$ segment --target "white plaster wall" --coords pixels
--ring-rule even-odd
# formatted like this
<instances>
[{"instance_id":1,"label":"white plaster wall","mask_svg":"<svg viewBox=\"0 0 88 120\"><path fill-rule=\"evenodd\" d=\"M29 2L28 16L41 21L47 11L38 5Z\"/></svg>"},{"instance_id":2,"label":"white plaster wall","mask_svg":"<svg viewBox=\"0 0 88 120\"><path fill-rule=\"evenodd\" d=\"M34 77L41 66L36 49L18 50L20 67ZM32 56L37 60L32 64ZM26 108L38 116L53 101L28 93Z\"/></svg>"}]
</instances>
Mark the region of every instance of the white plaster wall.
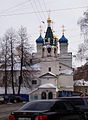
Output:
<instances>
[{"instance_id":1,"label":"white plaster wall","mask_svg":"<svg viewBox=\"0 0 88 120\"><path fill-rule=\"evenodd\" d=\"M72 67L72 53L68 53L64 54L60 54L59 56L59 60L60 62L69 66Z\"/></svg>"},{"instance_id":2,"label":"white plaster wall","mask_svg":"<svg viewBox=\"0 0 88 120\"><path fill-rule=\"evenodd\" d=\"M73 80L73 75L59 75L58 84L58 86L62 86L69 87L67 86L71 87L70 86L72 87L74 83Z\"/></svg>"},{"instance_id":3,"label":"white plaster wall","mask_svg":"<svg viewBox=\"0 0 88 120\"><path fill-rule=\"evenodd\" d=\"M38 89L36 90L30 94L29 95L29 101L38 100L42 99L41 98L41 96L42 92L46 92L46 97L48 100L48 93L51 92L53 93L53 98L56 98L56 89L54 88L43 88L45 89L41 88L43 89ZM36 100L34 96L38 96L38 98Z\"/></svg>"},{"instance_id":4,"label":"white plaster wall","mask_svg":"<svg viewBox=\"0 0 88 120\"><path fill-rule=\"evenodd\" d=\"M48 83L50 83L54 85L55 86L57 86L57 83L58 79L56 78L41 78L41 85Z\"/></svg>"},{"instance_id":5,"label":"white plaster wall","mask_svg":"<svg viewBox=\"0 0 88 120\"><path fill-rule=\"evenodd\" d=\"M59 75L59 61L54 61L53 62L52 57L50 61L41 62L41 74L43 74L49 72L48 68L51 67L51 72L57 75L58 73Z\"/></svg>"}]
</instances>

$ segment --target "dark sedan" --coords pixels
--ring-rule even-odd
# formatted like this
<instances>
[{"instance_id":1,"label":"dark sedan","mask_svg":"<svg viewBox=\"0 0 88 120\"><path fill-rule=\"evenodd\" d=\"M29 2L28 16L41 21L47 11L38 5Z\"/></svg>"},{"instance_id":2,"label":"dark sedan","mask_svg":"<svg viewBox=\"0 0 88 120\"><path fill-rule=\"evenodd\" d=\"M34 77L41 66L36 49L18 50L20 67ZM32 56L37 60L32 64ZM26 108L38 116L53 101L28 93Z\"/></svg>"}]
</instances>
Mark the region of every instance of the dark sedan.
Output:
<instances>
[{"instance_id":1,"label":"dark sedan","mask_svg":"<svg viewBox=\"0 0 88 120\"><path fill-rule=\"evenodd\" d=\"M40 100L26 103L25 105L18 110L14 112L12 112L9 116L9 120L85 120L84 114L80 111L75 108L71 103L65 101L65 102L62 101L58 99L54 99L50 100Z\"/></svg>"}]
</instances>

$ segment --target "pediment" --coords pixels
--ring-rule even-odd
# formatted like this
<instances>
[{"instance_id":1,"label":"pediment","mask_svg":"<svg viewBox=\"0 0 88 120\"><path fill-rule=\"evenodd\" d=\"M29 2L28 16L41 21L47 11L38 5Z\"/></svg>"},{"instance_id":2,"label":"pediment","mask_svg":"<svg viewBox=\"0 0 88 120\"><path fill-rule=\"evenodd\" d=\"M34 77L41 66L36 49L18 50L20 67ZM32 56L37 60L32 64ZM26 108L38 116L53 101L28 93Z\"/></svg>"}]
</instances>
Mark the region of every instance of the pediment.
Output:
<instances>
[{"instance_id":1,"label":"pediment","mask_svg":"<svg viewBox=\"0 0 88 120\"><path fill-rule=\"evenodd\" d=\"M39 78L56 78L56 75L51 72L47 72L49 73L46 73L40 76Z\"/></svg>"}]
</instances>

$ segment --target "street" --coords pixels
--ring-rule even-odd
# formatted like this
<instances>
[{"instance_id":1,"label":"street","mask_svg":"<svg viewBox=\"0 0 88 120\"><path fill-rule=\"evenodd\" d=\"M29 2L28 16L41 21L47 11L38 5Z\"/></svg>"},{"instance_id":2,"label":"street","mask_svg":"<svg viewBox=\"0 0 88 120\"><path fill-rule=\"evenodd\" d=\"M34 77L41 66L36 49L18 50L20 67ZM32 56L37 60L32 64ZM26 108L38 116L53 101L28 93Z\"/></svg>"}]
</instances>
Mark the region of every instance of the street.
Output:
<instances>
[{"instance_id":1,"label":"street","mask_svg":"<svg viewBox=\"0 0 88 120\"><path fill-rule=\"evenodd\" d=\"M15 103L13 104L4 104L0 105L0 120L9 120L8 117L8 116L11 112L16 110L21 107L24 103Z\"/></svg>"}]
</instances>

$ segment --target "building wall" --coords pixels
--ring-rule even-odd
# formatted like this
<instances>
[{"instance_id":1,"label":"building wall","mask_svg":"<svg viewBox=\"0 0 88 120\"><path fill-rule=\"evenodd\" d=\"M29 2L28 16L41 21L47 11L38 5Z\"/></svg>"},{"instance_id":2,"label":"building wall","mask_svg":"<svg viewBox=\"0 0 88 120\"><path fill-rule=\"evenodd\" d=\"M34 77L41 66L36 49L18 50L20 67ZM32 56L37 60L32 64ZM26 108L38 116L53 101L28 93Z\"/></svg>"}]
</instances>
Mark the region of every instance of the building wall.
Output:
<instances>
[{"instance_id":1,"label":"building wall","mask_svg":"<svg viewBox=\"0 0 88 120\"><path fill-rule=\"evenodd\" d=\"M50 83L54 85L55 86L57 86L57 78L53 77L54 78L41 78L41 85L48 83Z\"/></svg>"},{"instance_id":2,"label":"building wall","mask_svg":"<svg viewBox=\"0 0 88 120\"><path fill-rule=\"evenodd\" d=\"M72 67L72 53L68 53L64 54L59 54L59 62L60 62L69 66L70 67Z\"/></svg>"},{"instance_id":3,"label":"building wall","mask_svg":"<svg viewBox=\"0 0 88 120\"><path fill-rule=\"evenodd\" d=\"M55 60L54 61L51 57L50 59L46 58L49 60L41 62L41 75L48 72L51 72L57 75L59 74L59 61ZM51 71L49 71L49 66L51 69Z\"/></svg>"},{"instance_id":4,"label":"building wall","mask_svg":"<svg viewBox=\"0 0 88 120\"><path fill-rule=\"evenodd\" d=\"M56 98L56 89L50 88L44 88L46 89L43 88L41 89L37 89L33 92L29 93L29 101L38 100L43 99L41 98L42 92L45 92L46 94L46 99L48 99L48 96L49 92L52 92L53 96L53 98Z\"/></svg>"},{"instance_id":5,"label":"building wall","mask_svg":"<svg viewBox=\"0 0 88 120\"><path fill-rule=\"evenodd\" d=\"M81 92L88 95L88 86L74 86L74 91L79 92Z\"/></svg>"},{"instance_id":6,"label":"building wall","mask_svg":"<svg viewBox=\"0 0 88 120\"><path fill-rule=\"evenodd\" d=\"M73 76L72 75L68 75L63 74L59 75L58 84L59 88L60 86L63 87L64 90L66 86L67 90L73 90L73 84L74 84L73 80Z\"/></svg>"},{"instance_id":7,"label":"building wall","mask_svg":"<svg viewBox=\"0 0 88 120\"><path fill-rule=\"evenodd\" d=\"M86 64L83 66L79 67L76 69L74 69L74 75L73 78L74 76L74 80L78 80L85 79L83 80L88 81L88 65Z\"/></svg>"}]
</instances>

